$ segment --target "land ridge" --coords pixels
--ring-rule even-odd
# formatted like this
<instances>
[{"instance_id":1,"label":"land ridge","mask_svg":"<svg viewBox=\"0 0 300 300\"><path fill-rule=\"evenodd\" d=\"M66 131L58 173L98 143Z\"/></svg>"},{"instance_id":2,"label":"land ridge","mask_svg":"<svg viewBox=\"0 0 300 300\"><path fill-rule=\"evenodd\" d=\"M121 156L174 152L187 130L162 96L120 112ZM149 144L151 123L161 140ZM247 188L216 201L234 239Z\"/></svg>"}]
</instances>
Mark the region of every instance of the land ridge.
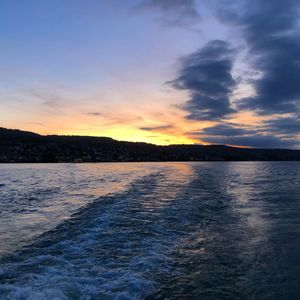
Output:
<instances>
[{"instance_id":1,"label":"land ridge","mask_svg":"<svg viewBox=\"0 0 300 300\"><path fill-rule=\"evenodd\" d=\"M55 135L41 135L36 133L14 129L9 129L0 127L0 163L46 163L69 162L139 162L147 161L151 162L158 161L300 161L300 150L280 149L242 148L221 145L208 145L188 144L163 146L141 142L134 142L118 141L108 137L101 137L81 136L73 135L69 136Z\"/></svg>"}]
</instances>

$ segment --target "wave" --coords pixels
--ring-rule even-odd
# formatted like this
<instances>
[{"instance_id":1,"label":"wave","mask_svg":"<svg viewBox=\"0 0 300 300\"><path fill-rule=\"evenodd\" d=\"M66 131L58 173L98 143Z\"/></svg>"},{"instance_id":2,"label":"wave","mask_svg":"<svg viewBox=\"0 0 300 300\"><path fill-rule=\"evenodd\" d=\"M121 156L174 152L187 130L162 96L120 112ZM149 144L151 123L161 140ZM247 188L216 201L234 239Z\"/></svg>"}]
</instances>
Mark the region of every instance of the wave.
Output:
<instances>
[{"instance_id":1,"label":"wave","mask_svg":"<svg viewBox=\"0 0 300 300\"><path fill-rule=\"evenodd\" d=\"M33 244L2 260L0 272L0 295L9 299L107 299L143 299L155 291L156 284L153 278L153 272L168 272L169 259L168 254L176 240L175 231L164 231L157 219L164 204L176 196L181 187L173 188L172 192L157 184L163 180L165 175L157 173L145 177L134 182L126 192L122 194L101 197L72 216L72 218L64 222L51 231L44 234Z\"/></svg>"},{"instance_id":2,"label":"wave","mask_svg":"<svg viewBox=\"0 0 300 300\"><path fill-rule=\"evenodd\" d=\"M129 299L253 299L296 299L299 294L299 226L300 165L263 163L186 163L173 165L163 164L128 185L125 191L100 197L83 207L54 229L45 233L30 245L0 261L0 299Z\"/></svg>"}]
</instances>

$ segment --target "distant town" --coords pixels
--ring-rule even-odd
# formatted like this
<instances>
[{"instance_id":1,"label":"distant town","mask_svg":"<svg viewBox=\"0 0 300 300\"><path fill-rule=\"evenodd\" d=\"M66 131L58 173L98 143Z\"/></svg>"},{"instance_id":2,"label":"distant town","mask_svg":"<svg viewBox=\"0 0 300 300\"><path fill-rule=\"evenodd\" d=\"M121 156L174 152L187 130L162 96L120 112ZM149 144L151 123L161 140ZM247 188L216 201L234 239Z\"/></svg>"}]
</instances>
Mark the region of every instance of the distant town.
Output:
<instances>
[{"instance_id":1,"label":"distant town","mask_svg":"<svg viewBox=\"0 0 300 300\"><path fill-rule=\"evenodd\" d=\"M300 150L274 149L260 149L231 147L223 145L177 145L161 146L150 144L119 141L105 137L73 136L61 136L51 135L45 136L30 132L3 128L0 128L0 163L49 163L72 162L80 163L83 162L140 162L147 161L151 162L158 161L282 161L286 160L291 161L300 161Z\"/></svg>"}]
</instances>

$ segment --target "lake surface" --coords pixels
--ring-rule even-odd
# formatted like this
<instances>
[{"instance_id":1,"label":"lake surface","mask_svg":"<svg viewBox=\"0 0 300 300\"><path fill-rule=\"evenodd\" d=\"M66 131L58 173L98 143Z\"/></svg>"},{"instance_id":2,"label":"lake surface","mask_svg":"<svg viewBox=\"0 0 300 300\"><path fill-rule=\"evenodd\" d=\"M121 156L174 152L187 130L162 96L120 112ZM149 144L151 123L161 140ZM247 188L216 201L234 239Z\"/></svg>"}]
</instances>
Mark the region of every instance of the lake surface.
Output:
<instances>
[{"instance_id":1,"label":"lake surface","mask_svg":"<svg viewBox=\"0 0 300 300\"><path fill-rule=\"evenodd\" d=\"M300 299L300 162L197 162L193 163L118 163L96 164L0 164L0 299L86 299L293 299Z\"/></svg>"}]
</instances>

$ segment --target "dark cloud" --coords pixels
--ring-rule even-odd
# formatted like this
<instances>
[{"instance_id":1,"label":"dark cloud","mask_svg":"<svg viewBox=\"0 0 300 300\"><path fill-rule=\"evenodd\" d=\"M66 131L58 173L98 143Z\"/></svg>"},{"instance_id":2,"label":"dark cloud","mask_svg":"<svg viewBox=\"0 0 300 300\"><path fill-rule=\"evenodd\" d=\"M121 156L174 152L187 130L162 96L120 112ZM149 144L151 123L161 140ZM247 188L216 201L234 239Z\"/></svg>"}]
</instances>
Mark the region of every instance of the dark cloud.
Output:
<instances>
[{"instance_id":1,"label":"dark cloud","mask_svg":"<svg viewBox=\"0 0 300 300\"><path fill-rule=\"evenodd\" d=\"M265 124L266 125L265 129L269 132L274 132L278 134L293 135L295 135L300 134L300 119L296 117L290 117L288 118L279 118L271 120L266 121Z\"/></svg>"},{"instance_id":2,"label":"dark cloud","mask_svg":"<svg viewBox=\"0 0 300 300\"><path fill-rule=\"evenodd\" d=\"M256 96L240 100L239 108L246 109L255 110L258 114L265 115L276 113L292 113L299 112L300 104L300 43L299 16L300 0L274 0L270 1L256 0L244 1L245 7L242 9L238 8L242 13L225 10L221 14L224 19L236 25L240 30L248 48L248 55L250 63L255 70L260 72L261 76L253 81L253 86L256 92Z\"/></svg>"},{"instance_id":3,"label":"dark cloud","mask_svg":"<svg viewBox=\"0 0 300 300\"><path fill-rule=\"evenodd\" d=\"M189 91L189 100L179 107L188 112L186 119L219 121L218 125L206 128L200 132L191 134L206 142L256 147L279 148L295 147L300 145L296 138L300 131L300 0L274 0L270 1L258 0L251 0L232 1L222 1L222 9L219 15L223 21L231 25L240 32L240 36L244 39L247 50L246 60L251 70L250 74L241 73L241 78L233 78L232 70L236 52L224 41L212 41L196 52L186 57L181 60L181 67L178 77L170 83L174 88ZM271 116L277 114L276 118L262 123L258 126L248 127L235 125L228 122L230 115L235 112L230 102L230 96L239 83L251 84L255 90L254 96L235 100L235 107L240 110L250 110L259 115Z\"/></svg>"},{"instance_id":4,"label":"dark cloud","mask_svg":"<svg viewBox=\"0 0 300 300\"><path fill-rule=\"evenodd\" d=\"M200 132L194 133L190 133L195 137L199 137L202 141L214 144L223 144L241 146L255 147L262 148L286 148L293 147L300 144L297 138L293 135L285 136L285 139L284 139L276 134L280 134L280 130L284 130L280 126L272 134L272 130L275 130L274 124L278 122L278 125L281 125L278 119L273 121L269 121L264 124L266 126L260 126L255 129L240 127L234 124L230 124L226 123L220 124L210 127L205 128Z\"/></svg>"},{"instance_id":5,"label":"dark cloud","mask_svg":"<svg viewBox=\"0 0 300 300\"><path fill-rule=\"evenodd\" d=\"M166 25L169 26L183 27L192 25L200 20L200 16L196 8L194 0L146 0L143 4L139 6L139 9L150 9L158 11L160 14L159 20Z\"/></svg>"},{"instance_id":6,"label":"dark cloud","mask_svg":"<svg viewBox=\"0 0 300 300\"><path fill-rule=\"evenodd\" d=\"M229 98L233 89L237 85L231 74L233 61L233 56L234 52L225 41L215 40L208 43L202 48L196 52L181 59L181 69L178 77L169 83L176 89L188 90L190 94L190 99L181 107L189 113L186 119L197 120L214 120L223 118L234 112L230 105Z\"/></svg>"},{"instance_id":7,"label":"dark cloud","mask_svg":"<svg viewBox=\"0 0 300 300\"><path fill-rule=\"evenodd\" d=\"M284 140L272 135L260 135L256 135L246 136L234 136L230 137L218 136L211 136L203 138L201 140L209 143L216 144L222 144L239 146L243 146L259 148L292 148L298 144L298 141L294 139L288 139Z\"/></svg>"},{"instance_id":8,"label":"dark cloud","mask_svg":"<svg viewBox=\"0 0 300 300\"><path fill-rule=\"evenodd\" d=\"M173 128L173 126L171 125L160 125L162 126L157 126L141 127L138 129L145 131L159 131Z\"/></svg>"},{"instance_id":9,"label":"dark cloud","mask_svg":"<svg viewBox=\"0 0 300 300\"><path fill-rule=\"evenodd\" d=\"M204 128L201 134L205 135L216 136L227 136L225 137L240 136L247 135L256 133L256 131L242 128L236 127L233 125L232 125L224 123L223 124L219 124L211 127Z\"/></svg>"}]
</instances>

